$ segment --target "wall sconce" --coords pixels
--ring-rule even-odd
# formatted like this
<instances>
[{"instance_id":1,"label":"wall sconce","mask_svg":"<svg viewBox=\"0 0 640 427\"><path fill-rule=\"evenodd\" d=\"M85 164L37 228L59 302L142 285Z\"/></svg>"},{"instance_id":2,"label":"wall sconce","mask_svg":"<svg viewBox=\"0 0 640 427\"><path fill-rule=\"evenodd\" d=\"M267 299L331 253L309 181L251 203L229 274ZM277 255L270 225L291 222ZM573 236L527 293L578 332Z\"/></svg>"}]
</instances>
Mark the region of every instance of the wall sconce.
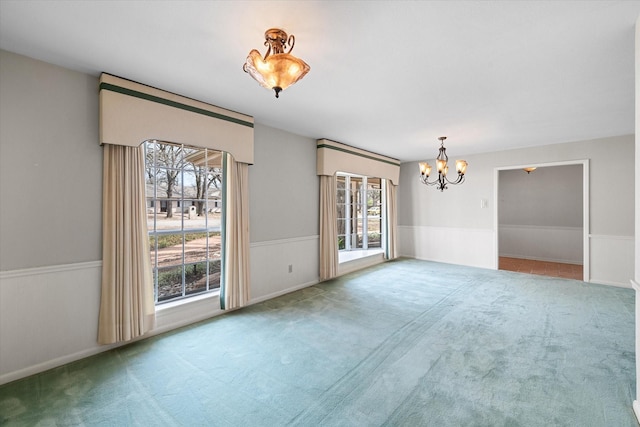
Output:
<instances>
[{"instance_id":1,"label":"wall sconce","mask_svg":"<svg viewBox=\"0 0 640 427\"><path fill-rule=\"evenodd\" d=\"M530 174L530 173L537 169L537 167L527 167L522 169L528 173L526 174Z\"/></svg>"}]
</instances>

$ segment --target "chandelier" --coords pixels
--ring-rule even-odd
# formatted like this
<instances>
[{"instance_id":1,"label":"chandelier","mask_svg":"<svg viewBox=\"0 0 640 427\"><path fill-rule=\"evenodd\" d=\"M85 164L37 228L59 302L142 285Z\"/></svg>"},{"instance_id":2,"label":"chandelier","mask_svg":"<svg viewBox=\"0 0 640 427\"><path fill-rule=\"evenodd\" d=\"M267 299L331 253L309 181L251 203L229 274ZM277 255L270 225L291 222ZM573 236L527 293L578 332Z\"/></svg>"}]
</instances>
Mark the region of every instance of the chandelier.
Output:
<instances>
[{"instance_id":1,"label":"chandelier","mask_svg":"<svg viewBox=\"0 0 640 427\"><path fill-rule=\"evenodd\" d=\"M458 175L456 181L451 181L447 178L448 168L448 157L444 145L444 141L447 137L443 136L438 138L441 142L438 155L436 159L436 165L438 176L434 181L429 182L428 179L431 173L432 168L427 162L419 162L420 174L420 179L423 184L430 185L436 185L436 188L442 191L447 188L447 184L457 185L464 182L466 169L468 164L465 160L456 160L456 168Z\"/></svg>"},{"instance_id":2,"label":"chandelier","mask_svg":"<svg viewBox=\"0 0 640 427\"><path fill-rule=\"evenodd\" d=\"M277 99L280 92L301 79L309 72L310 66L302 60L291 55L295 42L295 37L292 35L288 37L286 32L280 29L272 28L265 32L265 41L264 45L268 47L264 57L264 59L256 49L251 50L242 69L265 88L274 90ZM290 46L288 52L284 52L287 44Z\"/></svg>"}]
</instances>

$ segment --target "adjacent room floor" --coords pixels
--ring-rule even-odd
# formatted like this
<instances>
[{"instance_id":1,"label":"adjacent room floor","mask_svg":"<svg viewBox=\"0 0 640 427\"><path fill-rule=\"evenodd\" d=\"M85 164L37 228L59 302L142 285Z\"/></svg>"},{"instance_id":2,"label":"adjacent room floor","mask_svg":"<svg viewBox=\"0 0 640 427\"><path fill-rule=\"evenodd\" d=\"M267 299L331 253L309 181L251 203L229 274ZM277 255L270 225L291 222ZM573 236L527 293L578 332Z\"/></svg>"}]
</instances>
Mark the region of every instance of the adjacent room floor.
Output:
<instances>
[{"instance_id":1,"label":"adjacent room floor","mask_svg":"<svg viewBox=\"0 0 640 427\"><path fill-rule=\"evenodd\" d=\"M505 257L499 257L499 270L505 270L540 275L555 277L560 277L568 279L583 280L583 265L550 262L524 259Z\"/></svg>"},{"instance_id":2,"label":"adjacent room floor","mask_svg":"<svg viewBox=\"0 0 640 427\"><path fill-rule=\"evenodd\" d=\"M580 281L403 259L369 268L190 326L119 348L0 387L0 424L8 426L288 426L599 426L638 427L631 405L635 395L634 290L585 283Z\"/></svg>"}]
</instances>

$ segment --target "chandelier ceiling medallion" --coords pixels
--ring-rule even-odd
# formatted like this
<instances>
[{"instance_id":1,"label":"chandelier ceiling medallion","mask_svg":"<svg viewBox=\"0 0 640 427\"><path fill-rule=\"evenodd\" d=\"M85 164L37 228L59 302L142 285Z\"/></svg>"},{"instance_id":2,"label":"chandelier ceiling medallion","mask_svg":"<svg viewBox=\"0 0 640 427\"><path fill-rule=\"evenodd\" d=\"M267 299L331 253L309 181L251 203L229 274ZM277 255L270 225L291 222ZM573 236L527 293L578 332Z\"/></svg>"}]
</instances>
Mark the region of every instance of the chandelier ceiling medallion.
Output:
<instances>
[{"instance_id":1,"label":"chandelier ceiling medallion","mask_svg":"<svg viewBox=\"0 0 640 427\"><path fill-rule=\"evenodd\" d=\"M451 181L447 178L448 168L448 157L444 145L444 141L447 137L443 136L438 138L441 143L436 161L436 166L438 174L437 178L433 181L429 182L428 179L431 173L432 168L427 162L419 162L420 174L420 179L423 184L428 185L435 185L441 192L447 189L447 184L455 185L463 183L465 179L465 174L468 163L464 160L456 160L456 168L458 175L456 181Z\"/></svg>"},{"instance_id":2,"label":"chandelier ceiling medallion","mask_svg":"<svg viewBox=\"0 0 640 427\"><path fill-rule=\"evenodd\" d=\"M304 77L310 70L310 66L302 60L291 55L295 43L295 39L294 35L288 36L286 32L280 29L272 28L265 32L265 41L264 45L268 47L264 57L255 49L251 50L242 69L253 78L261 85L266 88L275 91L276 98L279 98L279 93L298 81ZM286 45L289 45L289 51L285 52Z\"/></svg>"}]
</instances>

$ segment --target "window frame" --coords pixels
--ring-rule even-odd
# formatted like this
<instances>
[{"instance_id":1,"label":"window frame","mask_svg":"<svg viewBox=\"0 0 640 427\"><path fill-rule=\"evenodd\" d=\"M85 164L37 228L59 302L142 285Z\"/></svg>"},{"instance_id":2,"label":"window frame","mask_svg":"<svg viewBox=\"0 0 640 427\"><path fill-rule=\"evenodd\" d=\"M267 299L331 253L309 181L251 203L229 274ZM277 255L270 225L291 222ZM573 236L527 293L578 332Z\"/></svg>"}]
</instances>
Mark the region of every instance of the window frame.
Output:
<instances>
[{"instance_id":1,"label":"window frame","mask_svg":"<svg viewBox=\"0 0 640 427\"><path fill-rule=\"evenodd\" d=\"M224 163L208 165L209 159L222 158L225 152L208 148L195 147L184 144L154 140L144 141L145 159L145 168L147 233L150 250L154 291L154 300L156 307L172 302L186 300L190 298L219 292L222 277L224 244L222 240L224 207ZM160 250L158 241L165 236L179 236L180 243L170 246L180 252L180 256L168 265L160 265L159 256ZM160 194L163 190L159 184L158 173L169 170L179 173L175 179L180 187L172 189L175 194L164 196ZM172 165L158 163L158 148L161 144L176 147L181 156L177 163ZM204 234L197 239L204 239L204 257L200 254L194 255L201 258L194 260L187 260L187 243L200 234ZM175 276L180 269L180 283L173 283L170 295L161 297L160 274L164 272ZM185 224L185 215L190 219L191 206L199 207L203 215L204 225L195 224L192 228ZM172 208L171 216L180 215L179 224L172 227L158 227L158 219L167 213ZM204 188L194 195L186 193L193 191L196 186L195 181L189 186L185 185L185 176L195 178L198 173L204 173ZM204 286L188 281L189 267L193 267L192 275L196 277L201 274L204 278ZM189 155L203 153L204 165L188 161ZM209 220L209 214L220 213L219 221ZM149 155L150 145L154 146L152 156ZM198 266L203 266L204 271L199 271ZM209 186L217 181L215 187ZM175 288L180 285L179 293ZM195 170L204 166L204 170Z\"/></svg>"},{"instance_id":2,"label":"window frame","mask_svg":"<svg viewBox=\"0 0 640 427\"><path fill-rule=\"evenodd\" d=\"M342 172L336 172L336 219L338 223L338 232L337 236L338 244L338 252L341 263L344 257L340 257L341 254L360 251L364 256L383 252L386 239L386 200L385 179L378 177L368 177L364 175ZM354 248L353 218L352 211L356 204L350 201L351 191L351 182L352 178L359 179L361 183L358 196L360 208L363 215L355 219L356 225L356 231L358 221L362 219L362 247L359 247L357 241ZM380 194L378 203L379 209L379 214L372 216L369 213L370 208L368 204L369 180L379 180L379 188L375 190ZM379 246L369 247L369 224L372 219L380 222L380 242ZM340 192L340 183L344 183L344 202L339 204ZM340 221L344 221L344 234L340 234ZM341 217L338 213L341 206L344 206L344 217ZM344 247L341 248L340 238L344 238ZM357 239L357 232L354 237Z\"/></svg>"}]
</instances>

